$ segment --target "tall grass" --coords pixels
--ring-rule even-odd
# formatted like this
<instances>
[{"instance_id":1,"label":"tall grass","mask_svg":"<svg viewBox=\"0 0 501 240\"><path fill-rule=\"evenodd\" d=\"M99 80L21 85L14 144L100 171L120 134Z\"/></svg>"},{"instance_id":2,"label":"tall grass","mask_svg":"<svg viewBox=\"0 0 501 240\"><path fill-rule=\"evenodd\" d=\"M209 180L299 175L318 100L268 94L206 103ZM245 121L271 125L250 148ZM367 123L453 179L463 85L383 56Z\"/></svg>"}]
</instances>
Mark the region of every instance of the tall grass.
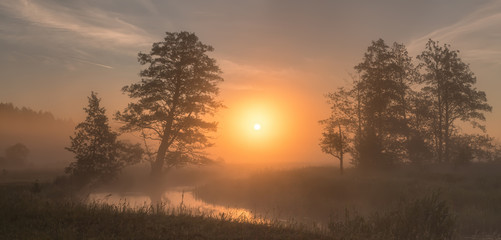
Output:
<instances>
[{"instance_id":1,"label":"tall grass","mask_svg":"<svg viewBox=\"0 0 501 240\"><path fill-rule=\"evenodd\" d=\"M458 236L470 238L484 236L497 236L501 231L501 163L477 163L458 167L443 165L435 165L414 167L409 166L387 171L371 172L348 169L344 175L340 176L337 169L332 167L311 167L300 169L280 171L267 171L256 174L247 179L223 180L207 184L196 189L195 195L205 201L216 204L253 209L264 212L274 209L280 209L277 215L288 217L294 216L299 221L314 221L325 224L329 223L331 214L343 215L346 209L356 209L357 215L368 221L373 221L375 212L384 215L387 208L399 206L403 201L409 203L428 197L427 193L439 191L441 195L441 199L447 203L450 211L455 217L456 232Z\"/></svg>"},{"instance_id":2,"label":"tall grass","mask_svg":"<svg viewBox=\"0 0 501 240\"><path fill-rule=\"evenodd\" d=\"M202 214L197 214L180 206L176 209L169 209L161 205L132 208L125 202L118 205L94 204L85 204L81 202L49 198L43 195L44 190L37 193L25 185L0 185L0 239L182 239L328 239L323 235L271 222L265 223L248 222L232 218L225 214L214 216Z\"/></svg>"},{"instance_id":3,"label":"tall grass","mask_svg":"<svg viewBox=\"0 0 501 240\"><path fill-rule=\"evenodd\" d=\"M334 239L387 240L397 240L401 239L412 240L443 240L454 239L456 226L455 219L446 203L440 199L438 193L433 193L425 197L400 204L397 208L381 212L376 212L368 217L364 217L346 210L345 214L343 219L335 218L330 221L329 226Z\"/></svg>"}]
</instances>

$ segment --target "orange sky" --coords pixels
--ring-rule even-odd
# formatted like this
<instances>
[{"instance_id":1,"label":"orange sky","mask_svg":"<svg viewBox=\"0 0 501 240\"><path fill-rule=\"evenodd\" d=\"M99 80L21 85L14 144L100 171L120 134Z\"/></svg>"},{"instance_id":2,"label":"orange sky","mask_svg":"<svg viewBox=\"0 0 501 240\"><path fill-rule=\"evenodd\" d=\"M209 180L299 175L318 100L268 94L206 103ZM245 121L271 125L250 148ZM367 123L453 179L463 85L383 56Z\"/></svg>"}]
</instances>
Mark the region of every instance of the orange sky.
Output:
<instances>
[{"instance_id":1,"label":"orange sky","mask_svg":"<svg viewBox=\"0 0 501 240\"><path fill-rule=\"evenodd\" d=\"M215 50L212 54L222 69L225 81L221 86L221 98L227 107L216 116L220 127L216 135L216 146L210 151L228 162L242 161L268 163L287 161L302 164L337 163L319 150L318 143L321 131L318 121L328 116L329 106L325 103L324 94L348 83L354 66L360 62L366 49L372 40L382 38L389 44L395 41L405 44L413 58L423 49L428 38L451 44L453 49L459 49L463 60L468 63L478 78L477 88L486 92L494 112L487 115L487 128L492 137L501 138L501 129L496 120L501 118L501 96L497 93L501 86L501 46L499 42L501 19L501 1L490 0L402 1L387 0L379 1L276 1L262 0L237 2L228 0L206 1L156 1L152 0L70 1L5 0L0 3L0 101L51 112L58 118L72 118L76 123L84 119L83 108L91 91L98 92L109 115L124 108L130 100L119 91L123 86L139 80L138 73L141 67L137 62L137 52L148 52L152 43L161 40L165 31L194 31L204 43L214 46ZM262 128L258 133L252 129L254 122L262 123Z\"/></svg>"},{"instance_id":2,"label":"orange sky","mask_svg":"<svg viewBox=\"0 0 501 240\"><path fill-rule=\"evenodd\" d=\"M227 94L226 101L227 109L222 110L218 117L221 126L216 136L217 147L215 153L221 156L226 160L273 164L286 161L300 162L314 159L319 160L327 157L320 154L317 150L317 143L320 136L320 128L315 119L320 117L320 106L315 106L312 101L299 93L292 91L282 91L276 89L265 91L258 91L242 90L235 94ZM256 123L262 127L258 130L253 129Z\"/></svg>"}]
</instances>

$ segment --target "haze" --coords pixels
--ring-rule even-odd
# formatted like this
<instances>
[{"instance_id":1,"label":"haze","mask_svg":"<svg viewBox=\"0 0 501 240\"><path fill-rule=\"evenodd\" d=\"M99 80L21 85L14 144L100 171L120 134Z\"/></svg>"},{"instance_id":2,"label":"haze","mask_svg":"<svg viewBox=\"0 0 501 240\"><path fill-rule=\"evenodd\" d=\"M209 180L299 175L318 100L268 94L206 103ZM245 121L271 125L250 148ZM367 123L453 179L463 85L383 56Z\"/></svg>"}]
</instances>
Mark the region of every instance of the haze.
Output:
<instances>
[{"instance_id":1,"label":"haze","mask_svg":"<svg viewBox=\"0 0 501 240\"><path fill-rule=\"evenodd\" d=\"M396 42L405 44L413 58L423 49L428 38L452 45L452 49L459 49L464 62L468 63L478 79L477 87L485 92L494 111L487 115L487 128L490 135L500 139L501 129L495 120L500 118L501 97L497 92L501 84L501 46L498 41L501 34L501 1L314 1L167 1L56 1L5 0L0 3L0 102L11 102L16 106L52 112L56 118L81 122L85 116L82 110L91 91L97 91L109 116L127 105L129 99L119 91L123 86L139 80L138 73L141 67L137 62L137 52L148 52L152 43L161 40L165 32L184 31L195 32L201 41L214 47L213 56L223 71L224 82L221 86L221 98L227 107L215 116L219 126L212 154L228 162L293 163L301 165L335 163L328 155L322 154L317 145L322 130L317 121L329 116L329 107L325 102L324 94L350 82L350 73L354 73L353 66L359 63L371 41L381 38L389 43ZM253 129L256 122L262 126L258 133Z\"/></svg>"}]
</instances>

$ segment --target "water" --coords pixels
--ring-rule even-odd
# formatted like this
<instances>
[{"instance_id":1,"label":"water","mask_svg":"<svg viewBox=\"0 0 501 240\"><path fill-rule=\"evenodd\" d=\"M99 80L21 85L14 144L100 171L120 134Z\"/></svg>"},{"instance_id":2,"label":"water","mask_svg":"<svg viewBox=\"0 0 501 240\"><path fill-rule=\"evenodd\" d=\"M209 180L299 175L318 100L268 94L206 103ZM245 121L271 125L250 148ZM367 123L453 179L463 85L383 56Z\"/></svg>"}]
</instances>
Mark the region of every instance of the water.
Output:
<instances>
[{"instance_id":1,"label":"water","mask_svg":"<svg viewBox=\"0 0 501 240\"><path fill-rule=\"evenodd\" d=\"M250 210L242 208L235 208L211 204L207 203L202 200L195 198L193 192L190 190L186 191L182 188L165 191L161 198L162 204L165 205L165 210L179 210L181 209L195 215L202 215L228 219L228 218L241 221L254 222L267 222L262 218L257 216ZM97 203L121 205L125 203L131 208L136 209L151 206L151 201L150 197L143 193L137 192L114 193L112 192L103 192L101 193L93 193L89 195L88 203Z\"/></svg>"}]
</instances>

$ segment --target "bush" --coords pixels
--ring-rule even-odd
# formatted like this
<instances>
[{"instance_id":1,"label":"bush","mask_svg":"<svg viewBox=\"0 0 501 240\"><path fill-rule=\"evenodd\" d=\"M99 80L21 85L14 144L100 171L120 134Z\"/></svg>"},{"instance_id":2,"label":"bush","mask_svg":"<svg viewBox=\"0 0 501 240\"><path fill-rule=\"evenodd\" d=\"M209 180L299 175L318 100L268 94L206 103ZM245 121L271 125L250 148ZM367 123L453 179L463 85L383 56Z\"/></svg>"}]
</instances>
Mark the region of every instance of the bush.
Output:
<instances>
[{"instance_id":1,"label":"bush","mask_svg":"<svg viewBox=\"0 0 501 240\"><path fill-rule=\"evenodd\" d=\"M428 196L408 202L402 202L396 209L379 213L377 212L368 217L361 216L357 213L352 214L346 209L344 219L340 220L336 219L332 219L328 226L335 240L336 239L350 239L354 240L361 239L373 239L390 240L394 239L417 240L438 240L453 239L455 232L455 218L451 213L446 203L441 200L438 193L433 193Z\"/></svg>"}]
</instances>

